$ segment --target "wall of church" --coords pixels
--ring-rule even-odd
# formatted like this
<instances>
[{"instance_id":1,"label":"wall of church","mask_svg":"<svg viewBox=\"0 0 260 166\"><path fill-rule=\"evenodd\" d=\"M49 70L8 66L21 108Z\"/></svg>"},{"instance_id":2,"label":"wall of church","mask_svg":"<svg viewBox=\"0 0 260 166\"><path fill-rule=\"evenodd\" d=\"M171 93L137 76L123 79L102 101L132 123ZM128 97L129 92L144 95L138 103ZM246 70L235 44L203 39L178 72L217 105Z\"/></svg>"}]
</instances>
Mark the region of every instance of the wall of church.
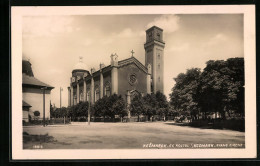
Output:
<instances>
[{"instance_id":1,"label":"wall of church","mask_svg":"<svg viewBox=\"0 0 260 166\"><path fill-rule=\"evenodd\" d=\"M32 106L29 110L29 116L30 114L33 119L34 115L34 111L39 111L40 113L40 117L38 118L43 118L43 90L36 88L29 88L23 87L23 100ZM45 118L50 118L50 98L51 100L50 93L51 95L50 90L45 90Z\"/></svg>"},{"instance_id":2,"label":"wall of church","mask_svg":"<svg viewBox=\"0 0 260 166\"><path fill-rule=\"evenodd\" d=\"M127 90L136 90L145 95L147 94L147 86L146 73L141 70L134 64L129 64L129 65L122 67L118 69L118 78L119 82L118 93L119 95L123 95L121 96L126 99L126 96Z\"/></svg>"},{"instance_id":3,"label":"wall of church","mask_svg":"<svg viewBox=\"0 0 260 166\"><path fill-rule=\"evenodd\" d=\"M164 58L163 49L160 47L156 46L155 49L155 54L156 62L155 60L156 69L155 67L156 73L156 78L153 79L156 79L156 90L160 90L163 94L164 87L163 86L164 74L163 76L164 72Z\"/></svg>"}]
</instances>

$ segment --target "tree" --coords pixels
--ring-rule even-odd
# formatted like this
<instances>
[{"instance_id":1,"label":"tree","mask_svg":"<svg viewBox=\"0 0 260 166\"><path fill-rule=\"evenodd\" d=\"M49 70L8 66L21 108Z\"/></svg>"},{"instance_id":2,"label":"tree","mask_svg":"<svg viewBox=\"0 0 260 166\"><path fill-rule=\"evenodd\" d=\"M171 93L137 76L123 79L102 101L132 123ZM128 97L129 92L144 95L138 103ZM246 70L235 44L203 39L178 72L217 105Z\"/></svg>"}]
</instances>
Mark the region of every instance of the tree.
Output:
<instances>
[{"instance_id":1,"label":"tree","mask_svg":"<svg viewBox=\"0 0 260 166\"><path fill-rule=\"evenodd\" d=\"M116 109L115 111L113 106L117 101L119 97L117 94L112 94L114 95L109 96L106 101L106 108L105 112L106 116L110 117L110 118L114 119L116 114Z\"/></svg>"},{"instance_id":2,"label":"tree","mask_svg":"<svg viewBox=\"0 0 260 166\"><path fill-rule=\"evenodd\" d=\"M140 116L143 112L144 108L144 102L143 98L139 95L136 95L133 99L130 106L131 114L132 115L138 116L138 123L140 120Z\"/></svg>"},{"instance_id":3,"label":"tree","mask_svg":"<svg viewBox=\"0 0 260 166\"><path fill-rule=\"evenodd\" d=\"M105 120L107 106L106 105L108 98L109 97L105 96L104 97L96 101L93 107L94 111L94 116L97 117L103 117Z\"/></svg>"},{"instance_id":4,"label":"tree","mask_svg":"<svg viewBox=\"0 0 260 166\"><path fill-rule=\"evenodd\" d=\"M51 103L50 104L50 115L51 117L55 117L56 116L55 113L54 109Z\"/></svg>"},{"instance_id":5,"label":"tree","mask_svg":"<svg viewBox=\"0 0 260 166\"><path fill-rule=\"evenodd\" d=\"M167 114L168 116L169 106L169 105L165 95L159 91L157 91L155 95L157 103L157 115L159 115L164 118L165 121Z\"/></svg>"},{"instance_id":6,"label":"tree","mask_svg":"<svg viewBox=\"0 0 260 166\"><path fill-rule=\"evenodd\" d=\"M35 112L34 110L34 115L37 120L38 120L38 119L40 115L40 113L37 109Z\"/></svg>"},{"instance_id":7,"label":"tree","mask_svg":"<svg viewBox=\"0 0 260 166\"><path fill-rule=\"evenodd\" d=\"M121 96L119 96L113 105L112 108L117 116L118 114L121 120L122 123L122 118L127 115L126 106L126 104L124 100Z\"/></svg>"},{"instance_id":8,"label":"tree","mask_svg":"<svg viewBox=\"0 0 260 166\"><path fill-rule=\"evenodd\" d=\"M125 108L126 104L124 100L119 94L119 96L116 94L114 94L110 96L109 97L105 96L97 101L96 102L94 105L93 110L94 108L94 115L97 117L103 117L105 121L105 117L109 117L113 119L115 118L115 115L119 115L120 118L121 116L121 120L126 114L127 116L127 113Z\"/></svg>"},{"instance_id":9,"label":"tree","mask_svg":"<svg viewBox=\"0 0 260 166\"><path fill-rule=\"evenodd\" d=\"M244 114L244 106L243 108L244 102L244 58L231 58L226 61L222 60L217 60L215 61L211 60L206 63L208 65L204 69L203 73L201 74L201 78L199 87L195 98L199 102L199 106L206 116L206 112L214 112L215 114L219 112L221 115L222 119L226 119L226 114L232 109L236 109L236 112L241 112L239 113Z\"/></svg>"},{"instance_id":10,"label":"tree","mask_svg":"<svg viewBox=\"0 0 260 166\"><path fill-rule=\"evenodd\" d=\"M88 115L88 109L89 105L88 107L88 102L80 102L76 105L78 105L77 109L78 107L77 112L77 117L86 117L87 119Z\"/></svg>"},{"instance_id":11,"label":"tree","mask_svg":"<svg viewBox=\"0 0 260 166\"><path fill-rule=\"evenodd\" d=\"M198 102L196 101L194 96L197 92L198 87L199 85L201 72L199 68L191 68L193 69L188 69L185 74L181 73L175 78L174 79L176 83L174 87L172 88L172 92L170 95L170 102L174 109L180 111L183 115L192 117L192 119L198 118Z\"/></svg>"},{"instance_id":12,"label":"tree","mask_svg":"<svg viewBox=\"0 0 260 166\"><path fill-rule=\"evenodd\" d=\"M156 100L156 96L153 94L148 94L142 98L144 103L143 102L143 107L142 114L147 116L148 121L150 121L150 117L156 114L157 105L158 105Z\"/></svg>"}]
</instances>

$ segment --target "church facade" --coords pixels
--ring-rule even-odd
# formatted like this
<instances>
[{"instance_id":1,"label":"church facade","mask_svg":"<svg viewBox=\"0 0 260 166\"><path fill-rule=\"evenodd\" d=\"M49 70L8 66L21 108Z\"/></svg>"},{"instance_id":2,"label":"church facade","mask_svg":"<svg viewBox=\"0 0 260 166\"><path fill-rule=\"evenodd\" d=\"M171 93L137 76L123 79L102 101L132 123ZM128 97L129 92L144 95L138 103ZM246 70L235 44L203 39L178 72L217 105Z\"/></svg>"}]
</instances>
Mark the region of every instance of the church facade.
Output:
<instances>
[{"instance_id":1,"label":"church facade","mask_svg":"<svg viewBox=\"0 0 260 166\"><path fill-rule=\"evenodd\" d=\"M157 91L164 92L164 84L163 80L164 70L164 51L165 43L163 40L163 29L154 26L146 30L146 43L144 44L145 54L145 64L143 64L139 61L133 56L124 60L118 61L118 55L114 54L111 55L111 60L110 65L106 66L100 63L100 68L96 72L93 67L89 72L86 66L83 62L81 57L80 62L73 67L72 75L68 89L68 105L70 106L75 105L80 102L87 101L93 104L99 99L105 96L109 96L113 94L117 94L122 96L125 100L128 106L130 105L132 98L136 95L142 95L142 96L147 94L156 93ZM128 109L128 116L130 119L130 112Z\"/></svg>"}]
</instances>

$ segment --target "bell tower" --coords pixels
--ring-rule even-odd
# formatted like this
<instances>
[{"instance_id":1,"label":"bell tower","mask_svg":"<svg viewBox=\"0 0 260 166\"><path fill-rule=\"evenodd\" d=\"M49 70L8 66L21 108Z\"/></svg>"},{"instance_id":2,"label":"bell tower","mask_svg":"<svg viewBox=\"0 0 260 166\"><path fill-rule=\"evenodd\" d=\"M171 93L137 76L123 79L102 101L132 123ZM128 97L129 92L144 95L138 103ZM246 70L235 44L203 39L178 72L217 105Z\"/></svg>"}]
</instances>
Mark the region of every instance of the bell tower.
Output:
<instances>
[{"instance_id":1,"label":"bell tower","mask_svg":"<svg viewBox=\"0 0 260 166\"><path fill-rule=\"evenodd\" d=\"M151 84L151 91L152 93L156 93L158 91L164 93L164 50L165 44L163 40L163 29L160 28L156 26L154 26L146 30L146 43L144 44L145 54L145 64L146 68L150 63L152 69L151 76L152 81Z\"/></svg>"}]
</instances>

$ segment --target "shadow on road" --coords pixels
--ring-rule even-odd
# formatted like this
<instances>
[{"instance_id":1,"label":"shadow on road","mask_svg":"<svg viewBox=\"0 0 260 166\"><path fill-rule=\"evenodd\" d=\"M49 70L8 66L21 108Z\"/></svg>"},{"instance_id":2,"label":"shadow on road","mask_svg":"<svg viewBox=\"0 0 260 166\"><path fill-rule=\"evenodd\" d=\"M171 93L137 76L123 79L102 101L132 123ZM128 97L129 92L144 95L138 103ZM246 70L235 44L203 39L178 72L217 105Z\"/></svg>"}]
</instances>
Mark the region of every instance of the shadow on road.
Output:
<instances>
[{"instance_id":1,"label":"shadow on road","mask_svg":"<svg viewBox=\"0 0 260 166\"><path fill-rule=\"evenodd\" d=\"M176 122L168 122L164 124L168 125L183 126L185 126L193 128L206 129L210 129L227 130L232 130L237 131L244 132L244 124L238 124L240 125L232 124L234 125L226 124L222 124L218 123L214 124L214 123L196 122L195 123L191 122L184 122L180 123Z\"/></svg>"}]
</instances>

